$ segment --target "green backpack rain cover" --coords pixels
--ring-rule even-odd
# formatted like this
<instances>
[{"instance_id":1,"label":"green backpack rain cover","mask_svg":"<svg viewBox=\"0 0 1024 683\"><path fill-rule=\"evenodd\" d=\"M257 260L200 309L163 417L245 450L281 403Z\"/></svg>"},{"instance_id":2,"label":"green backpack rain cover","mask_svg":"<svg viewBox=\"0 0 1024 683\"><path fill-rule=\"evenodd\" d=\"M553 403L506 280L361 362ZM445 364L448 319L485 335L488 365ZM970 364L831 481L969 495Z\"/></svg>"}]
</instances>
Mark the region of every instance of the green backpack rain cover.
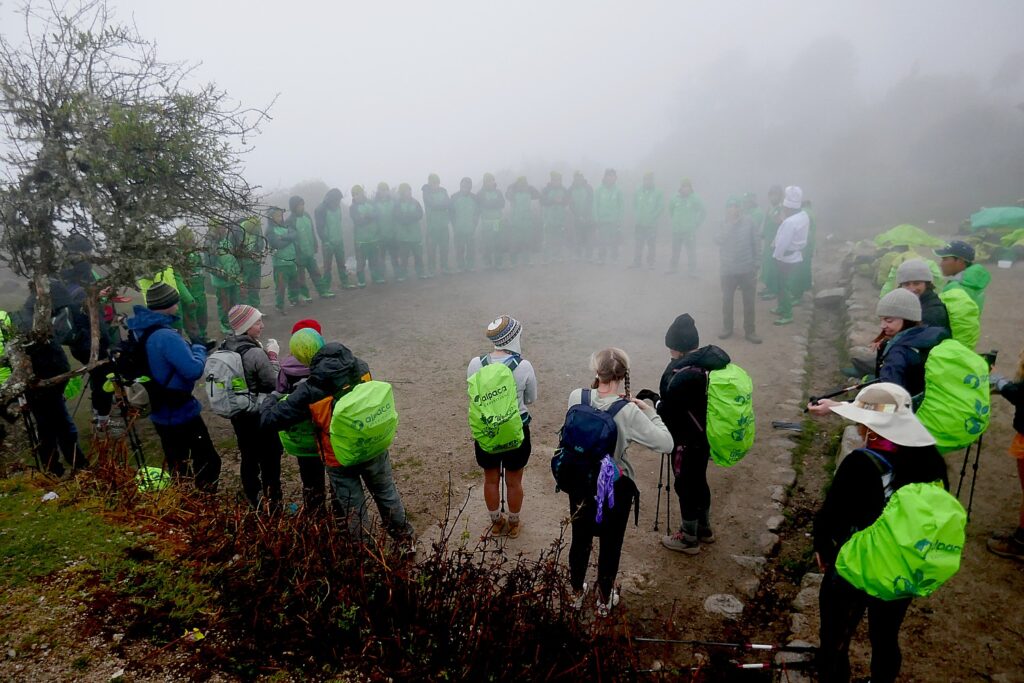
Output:
<instances>
[{"instance_id":1,"label":"green backpack rain cover","mask_svg":"<svg viewBox=\"0 0 1024 683\"><path fill-rule=\"evenodd\" d=\"M755 434L755 423L752 399L752 381L748 374L737 365L730 363L724 369L711 371L708 378L706 433L713 461L720 466L731 467L741 460L753 445Z\"/></svg>"},{"instance_id":2,"label":"green backpack rain cover","mask_svg":"<svg viewBox=\"0 0 1024 683\"><path fill-rule=\"evenodd\" d=\"M954 288L939 293L939 297L946 307L950 323L952 338L959 342L969 349L974 350L980 337L980 314L979 307L965 290L961 288Z\"/></svg>"},{"instance_id":3,"label":"green backpack rain cover","mask_svg":"<svg viewBox=\"0 0 1024 683\"><path fill-rule=\"evenodd\" d=\"M499 453L519 448L524 440L523 422L519 410L517 387L513 373L519 362L518 356L510 356L508 362L490 362L488 354L480 357L483 367L467 379L469 401L468 420L473 437L479 444L482 450L488 453Z\"/></svg>"},{"instance_id":4,"label":"green backpack rain cover","mask_svg":"<svg viewBox=\"0 0 1024 683\"><path fill-rule=\"evenodd\" d=\"M296 457L320 457L316 428L310 419L283 430L279 431L279 438L286 453ZM282 402L287 400L287 394L279 398Z\"/></svg>"},{"instance_id":5,"label":"green backpack rain cover","mask_svg":"<svg viewBox=\"0 0 1024 683\"><path fill-rule=\"evenodd\" d=\"M386 382L368 381L357 385L350 391L335 402L330 427L330 440L335 456L342 466L351 466L372 460L387 451L394 439L399 420L394 402L392 386Z\"/></svg>"},{"instance_id":6,"label":"green backpack rain cover","mask_svg":"<svg viewBox=\"0 0 1024 683\"><path fill-rule=\"evenodd\" d=\"M943 453L965 448L976 441L988 429L990 417L989 366L983 358L956 340L946 339L931 350L925 363L925 387L924 398L917 412L917 417L935 439L938 449Z\"/></svg>"},{"instance_id":7,"label":"green backpack rain cover","mask_svg":"<svg viewBox=\"0 0 1024 683\"><path fill-rule=\"evenodd\" d=\"M894 600L911 597L927 597L958 571L965 539L966 513L957 499L936 483L915 483L903 486L893 493L879 518L868 527L855 533L840 549L835 565L837 573L852 585L881 600Z\"/></svg>"}]
</instances>

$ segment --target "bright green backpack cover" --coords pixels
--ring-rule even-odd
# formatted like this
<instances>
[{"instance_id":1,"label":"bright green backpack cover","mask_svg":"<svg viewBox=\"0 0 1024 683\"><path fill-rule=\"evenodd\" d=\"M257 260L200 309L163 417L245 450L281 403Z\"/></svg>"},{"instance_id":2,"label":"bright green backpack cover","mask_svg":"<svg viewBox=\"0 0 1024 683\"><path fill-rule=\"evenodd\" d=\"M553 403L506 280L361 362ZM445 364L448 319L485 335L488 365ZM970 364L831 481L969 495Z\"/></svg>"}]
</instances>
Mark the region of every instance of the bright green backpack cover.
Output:
<instances>
[{"instance_id":1,"label":"bright green backpack cover","mask_svg":"<svg viewBox=\"0 0 1024 683\"><path fill-rule=\"evenodd\" d=\"M500 453L520 448L524 439L523 423L519 410L517 387L513 373L519 362L513 355L509 362L491 362L486 354L480 357L482 368L467 379L467 389L469 398L468 421L474 438L479 444L482 450L488 453Z\"/></svg>"},{"instance_id":2,"label":"bright green backpack cover","mask_svg":"<svg viewBox=\"0 0 1024 683\"><path fill-rule=\"evenodd\" d=\"M938 449L943 453L965 448L976 441L988 429L990 417L989 368L987 362L980 356L956 340L948 339L931 349L925 363L925 390L923 400L916 414L921 422L935 439Z\"/></svg>"},{"instance_id":3,"label":"bright green backpack cover","mask_svg":"<svg viewBox=\"0 0 1024 683\"><path fill-rule=\"evenodd\" d=\"M707 397L706 434L710 448L712 461L721 466L731 467L741 460L752 447L755 436L755 421L752 400L752 381L748 374L737 365L730 363L723 369L710 371L709 376Z\"/></svg>"},{"instance_id":4,"label":"bright green backpack cover","mask_svg":"<svg viewBox=\"0 0 1024 683\"><path fill-rule=\"evenodd\" d=\"M969 349L974 350L980 337L980 314L979 307L965 290L961 288L954 288L939 293L939 297L946 306L951 328L952 338L961 343Z\"/></svg>"},{"instance_id":5,"label":"bright green backpack cover","mask_svg":"<svg viewBox=\"0 0 1024 683\"><path fill-rule=\"evenodd\" d=\"M312 421L306 421L283 430L279 431L279 438L286 453L296 457L320 457L316 429ZM282 402L288 400L286 395L279 398Z\"/></svg>"},{"instance_id":6,"label":"bright green backpack cover","mask_svg":"<svg viewBox=\"0 0 1024 683\"><path fill-rule=\"evenodd\" d=\"M335 456L342 466L351 466L372 460L387 451L394 439L399 420L394 402L392 386L386 382L368 381L357 385L350 391L335 402L330 427L330 440Z\"/></svg>"},{"instance_id":7,"label":"bright green backpack cover","mask_svg":"<svg viewBox=\"0 0 1024 683\"><path fill-rule=\"evenodd\" d=\"M855 533L841 548L836 561L836 572L854 586L881 600L894 600L911 597L927 597L958 571L965 539L966 514L959 501L938 484L914 483L902 487L893 493L879 518L870 526Z\"/></svg>"}]
</instances>

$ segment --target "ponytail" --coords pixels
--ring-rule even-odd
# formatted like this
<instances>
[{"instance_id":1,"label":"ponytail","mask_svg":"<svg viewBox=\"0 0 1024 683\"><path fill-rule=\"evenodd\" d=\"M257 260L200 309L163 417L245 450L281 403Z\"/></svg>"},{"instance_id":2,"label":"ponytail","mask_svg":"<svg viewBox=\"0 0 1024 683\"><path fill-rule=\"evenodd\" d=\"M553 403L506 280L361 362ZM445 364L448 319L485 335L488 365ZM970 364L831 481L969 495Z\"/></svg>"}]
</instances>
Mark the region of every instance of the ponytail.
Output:
<instances>
[{"instance_id":1,"label":"ponytail","mask_svg":"<svg viewBox=\"0 0 1024 683\"><path fill-rule=\"evenodd\" d=\"M591 388L596 389L601 382L608 383L623 381L626 397L630 397L630 386L629 371L630 361L628 356L622 349L611 347L594 353L590 360L590 366L595 375Z\"/></svg>"}]
</instances>

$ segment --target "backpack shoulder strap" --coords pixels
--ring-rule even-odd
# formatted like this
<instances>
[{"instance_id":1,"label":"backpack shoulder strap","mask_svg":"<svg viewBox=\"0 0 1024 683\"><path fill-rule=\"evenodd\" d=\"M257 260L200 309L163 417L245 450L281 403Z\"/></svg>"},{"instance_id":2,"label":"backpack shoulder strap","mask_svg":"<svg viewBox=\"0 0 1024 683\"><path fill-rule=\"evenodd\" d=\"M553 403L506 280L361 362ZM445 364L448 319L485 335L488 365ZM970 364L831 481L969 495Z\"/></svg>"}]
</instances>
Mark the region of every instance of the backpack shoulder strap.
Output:
<instances>
[{"instance_id":1,"label":"backpack shoulder strap","mask_svg":"<svg viewBox=\"0 0 1024 683\"><path fill-rule=\"evenodd\" d=\"M893 468L889 460L879 453L869 449L860 449L868 456L879 472L883 489L884 502L888 502L895 490L892 484L894 476Z\"/></svg>"},{"instance_id":2,"label":"backpack shoulder strap","mask_svg":"<svg viewBox=\"0 0 1024 683\"><path fill-rule=\"evenodd\" d=\"M581 391L580 405L591 405L591 396L592 390L588 388L582 388Z\"/></svg>"},{"instance_id":3,"label":"backpack shoulder strap","mask_svg":"<svg viewBox=\"0 0 1024 683\"><path fill-rule=\"evenodd\" d=\"M626 399L620 398L613 403L606 411L613 419L617 414L617 413L627 406L631 402Z\"/></svg>"},{"instance_id":4,"label":"backpack shoulder strap","mask_svg":"<svg viewBox=\"0 0 1024 683\"><path fill-rule=\"evenodd\" d=\"M519 365L521 361L521 357L517 354L509 354L508 359L502 362L509 367L510 370L514 372Z\"/></svg>"},{"instance_id":5,"label":"backpack shoulder strap","mask_svg":"<svg viewBox=\"0 0 1024 683\"><path fill-rule=\"evenodd\" d=\"M490 363L490 359L489 354L485 354L481 356L480 355L481 367L486 366Z\"/></svg>"}]
</instances>

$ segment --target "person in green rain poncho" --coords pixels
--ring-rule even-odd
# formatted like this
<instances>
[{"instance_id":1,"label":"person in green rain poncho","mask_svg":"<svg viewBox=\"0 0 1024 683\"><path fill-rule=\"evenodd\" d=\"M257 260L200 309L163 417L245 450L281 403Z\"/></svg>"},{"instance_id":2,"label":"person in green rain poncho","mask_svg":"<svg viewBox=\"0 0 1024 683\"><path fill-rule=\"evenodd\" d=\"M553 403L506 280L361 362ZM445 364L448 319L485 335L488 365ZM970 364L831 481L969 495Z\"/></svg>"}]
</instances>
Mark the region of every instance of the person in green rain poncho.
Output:
<instances>
[{"instance_id":1,"label":"person in green rain poncho","mask_svg":"<svg viewBox=\"0 0 1024 683\"><path fill-rule=\"evenodd\" d=\"M593 214L594 192L592 187L580 171L575 171L573 181L569 189L570 195L570 202L569 206L573 219L572 223L571 248L573 257L578 259L582 256L588 260L592 259L593 239Z\"/></svg>"},{"instance_id":2,"label":"person in green rain poncho","mask_svg":"<svg viewBox=\"0 0 1024 683\"><path fill-rule=\"evenodd\" d=\"M266 238L272 253L272 261L276 308L279 314L284 315L284 303L286 293L293 307L299 303L299 290L296 261L296 234L294 228L284 222L284 210L278 207L271 207L267 215L268 219L266 231Z\"/></svg>"},{"instance_id":3,"label":"person in green rain poncho","mask_svg":"<svg viewBox=\"0 0 1024 683\"><path fill-rule=\"evenodd\" d=\"M210 274L211 283L217 300L221 333L229 336L232 332L228 319L228 311L239 302L241 268L237 255L240 251L242 239L241 229L219 221L210 226L206 266Z\"/></svg>"},{"instance_id":4,"label":"person in green rain poncho","mask_svg":"<svg viewBox=\"0 0 1024 683\"><path fill-rule=\"evenodd\" d=\"M481 191L477 195L477 200L480 210L480 232L481 254L484 265L489 268L499 269L503 267L504 256L506 247L503 243L502 216L506 201L504 195L497 187L495 177L490 173L484 173Z\"/></svg>"},{"instance_id":5,"label":"person in green rain poncho","mask_svg":"<svg viewBox=\"0 0 1024 683\"><path fill-rule=\"evenodd\" d=\"M617 172L613 169L607 169L604 174L601 185L594 191L594 208L595 238L597 246L597 264L603 264L607 258L611 262L617 262L619 255L619 247L621 239L621 227L624 214L624 198L622 192L617 186Z\"/></svg>"},{"instance_id":6,"label":"person in green rain poncho","mask_svg":"<svg viewBox=\"0 0 1024 683\"><path fill-rule=\"evenodd\" d=\"M242 235L242 243L238 259L241 271L241 301L256 308L260 306L260 292L262 288L262 267L266 244L262 233L260 220L256 215L241 221Z\"/></svg>"},{"instance_id":7,"label":"person in green rain poncho","mask_svg":"<svg viewBox=\"0 0 1024 683\"><path fill-rule=\"evenodd\" d=\"M332 298L336 295L330 290L321 273L316 260L318 245L312 218L305 211L305 203L303 198L299 196L292 196L289 200L289 213L286 223L294 229L296 236L296 262L301 301L308 302L312 300L309 294L309 289L306 283L307 273L321 298Z\"/></svg>"},{"instance_id":8,"label":"person in green rain poncho","mask_svg":"<svg viewBox=\"0 0 1024 683\"><path fill-rule=\"evenodd\" d=\"M322 201L314 211L314 216L317 233L320 239L320 244L323 254L323 279L327 288L331 287L333 276L333 271L336 266L341 286L345 289L350 289L356 287L350 281L346 266L343 227L343 208L341 202L343 198L342 190L333 187L325 195Z\"/></svg>"},{"instance_id":9,"label":"person in green rain poncho","mask_svg":"<svg viewBox=\"0 0 1024 683\"><path fill-rule=\"evenodd\" d=\"M472 180L465 176L460 182L460 191L451 196L450 205L451 222L453 227L456 268L461 272L472 271L475 265L475 236L480 217L480 209L477 196L472 191Z\"/></svg>"},{"instance_id":10,"label":"person in green rain poncho","mask_svg":"<svg viewBox=\"0 0 1024 683\"><path fill-rule=\"evenodd\" d=\"M706 217L706 209L700 197L694 193L691 181L687 179L683 179L676 194L669 203L669 212L671 220L672 236L672 253L668 275L678 272L680 252L684 245L687 250L687 257L688 275L695 278L697 271L696 248L696 235Z\"/></svg>"},{"instance_id":11,"label":"person in green rain poncho","mask_svg":"<svg viewBox=\"0 0 1024 683\"><path fill-rule=\"evenodd\" d=\"M423 280L427 277L424 268L422 248L423 235L421 222L424 215L423 207L411 194L411 186L407 183L401 183L398 189L398 197L394 210L394 218L399 251L399 267L397 273L398 282L404 281L409 275L409 261L411 256L414 263L416 276Z\"/></svg>"},{"instance_id":12,"label":"person in green rain poncho","mask_svg":"<svg viewBox=\"0 0 1024 683\"><path fill-rule=\"evenodd\" d=\"M635 247L632 268L640 268L644 249L648 248L646 262L648 267L653 270L655 261L655 250L658 221L664 209L664 202L663 193L654 185L654 176L651 171L644 174L642 186L636 190L633 199L633 208L635 224Z\"/></svg>"},{"instance_id":13,"label":"person in green rain poncho","mask_svg":"<svg viewBox=\"0 0 1024 683\"><path fill-rule=\"evenodd\" d=\"M187 252L187 266L181 279L182 287L178 288L181 298L181 316L185 330L192 338L200 342L208 341L208 307L206 287L206 271L203 265L203 256L194 231L187 227L182 227L180 233L182 248ZM186 303L189 298L192 303Z\"/></svg>"},{"instance_id":14,"label":"person in green rain poncho","mask_svg":"<svg viewBox=\"0 0 1024 683\"><path fill-rule=\"evenodd\" d=\"M352 203L349 210L354 227L354 236L357 264L357 281L360 288L366 288L366 268L369 267L370 275L375 282L380 280L378 260L380 255L378 251L380 239L376 216L376 206L366 196L363 187L356 184L351 191Z\"/></svg>"},{"instance_id":15,"label":"person in green rain poncho","mask_svg":"<svg viewBox=\"0 0 1024 683\"><path fill-rule=\"evenodd\" d=\"M563 185L561 173L552 170L549 183L541 190L540 199L543 227L543 244L542 259L543 263L563 261L566 244L567 222L570 198L569 190Z\"/></svg>"},{"instance_id":16,"label":"person in green rain poncho","mask_svg":"<svg viewBox=\"0 0 1024 683\"><path fill-rule=\"evenodd\" d=\"M768 192L769 207L760 226L762 241L761 280L763 287L759 297L764 300L769 300L777 298L779 281L777 263L773 257L773 245L778 228L784 218L782 210L783 190L780 185L773 185Z\"/></svg>"},{"instance_id":17,"label":"person in green rain poncho","mask_svg":"<svg viewBox=\"0 0 1024 683\"><path fill-rule=\"evenodd\" d=\"M399 244L397 232L397 227L394 216L396 203L391 194L389 185L384 182L379 182L374 198L375 212L379 235L378 260L380 268L380 278L374 277L375 284L385 283L386 262L390 259L393 275L397 279L405 279L400 277L399 250Z\"/></svg>"},{"instance_id":18,"label":"person in green rain poncho","mask_svg":"<svg viewBox=\"0 0 1024 683\"><path fill-rule=\"evenodd\" d=\"M449 232L450 212L450 200L447 190L440 185L440 180L438 174L429 174L427 183L421 187L426 218L427 267L431 276L437 275L443 272L447 274L451 273L449 266L448 257L450 238Z\"/></svg>"},{"instance_id":19,"label":"person in green rain poncho","mask_svg":"<svg viewBox=\"0 0 1024 683\"><path fill-rule=\"evenodd\" d=\"M527 266L530 262L530 252L534 221L533 202L539 199L539 194L536 189L529 185L525 176L520 176L506 191L506 197L508 201L510 210L506 223L507 242L511 264L516 265L521 261Z\"/></svg>"}]
</instances>

